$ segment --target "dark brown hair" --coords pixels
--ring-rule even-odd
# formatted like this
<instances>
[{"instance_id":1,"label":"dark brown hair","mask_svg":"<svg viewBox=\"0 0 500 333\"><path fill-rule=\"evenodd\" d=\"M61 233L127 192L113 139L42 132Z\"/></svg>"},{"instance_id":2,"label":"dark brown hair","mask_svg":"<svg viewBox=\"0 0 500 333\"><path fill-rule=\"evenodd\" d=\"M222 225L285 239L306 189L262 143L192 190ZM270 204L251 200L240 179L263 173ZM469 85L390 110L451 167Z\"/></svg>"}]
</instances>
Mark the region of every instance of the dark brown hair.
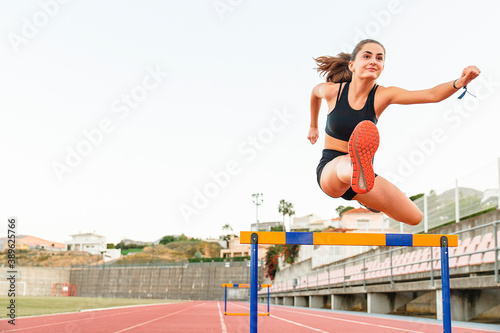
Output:
<instances>
[{"instance_id":1,"label":"dark brown hair","mask_svg":"<svg viewBox=\"0 0 500 333\"><path fill-rule=\"evenodd\" d=\"M316 69L319 74L326 76L326 81L335 83L346 82L350 82L352 79L352 72L349 70L348 65L350 61L353 61L361 49L364 45L370 43L374 43L379 45L383 48L384 52L384 57L386 52L383 45L379 42L375 40L371 39L366 39L359 42L356 46L351 54L345 53L339 53L336 57L328 56L322 56L314 59L318 66Z\"/></svg>"}]
</instances>

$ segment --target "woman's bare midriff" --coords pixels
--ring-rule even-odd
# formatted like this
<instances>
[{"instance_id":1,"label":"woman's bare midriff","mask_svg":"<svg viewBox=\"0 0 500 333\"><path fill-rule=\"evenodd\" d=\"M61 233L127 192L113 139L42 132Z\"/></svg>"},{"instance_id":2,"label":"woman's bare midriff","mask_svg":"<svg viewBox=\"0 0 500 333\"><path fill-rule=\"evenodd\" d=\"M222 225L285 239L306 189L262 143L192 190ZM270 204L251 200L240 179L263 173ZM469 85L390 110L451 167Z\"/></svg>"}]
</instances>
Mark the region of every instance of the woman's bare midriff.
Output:
<instances>
[{"instance_id":1,"label":"woman's bare midriff","mask_svg":"<svg viewBox=\"0 0 500 333\"><path fill-rule=\"evenodd\" d=\"M340 140L332 137L327 134L325 134L325 149L330 149L335 150L346 153L348 152L348 142L346 141Z\"/></svg>"}]
</instances>

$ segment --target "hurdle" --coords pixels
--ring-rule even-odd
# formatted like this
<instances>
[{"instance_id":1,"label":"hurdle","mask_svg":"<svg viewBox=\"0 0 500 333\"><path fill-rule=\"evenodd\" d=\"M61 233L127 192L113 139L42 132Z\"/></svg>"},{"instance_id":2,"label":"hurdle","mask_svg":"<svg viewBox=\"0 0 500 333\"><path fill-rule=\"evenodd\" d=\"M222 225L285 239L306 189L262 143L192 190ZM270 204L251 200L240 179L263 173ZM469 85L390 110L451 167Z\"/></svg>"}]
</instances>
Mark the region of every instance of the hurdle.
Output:
<instances>
[{"instance_id":1,"label":"hurdle","mask_svg":"<svg viewBox=\"0 0 500 333\"><path fill-rule=\"evenodd\" d=\"M258 297L257 293L258 283L258 244L305 245L325 245L348 246L398 246L421 247L441 247L441 272L443 320L443 333L451 333L450 283L449 278L449 268L448 247L458 247L458 235L431 234L394 234L372 233L338 233L306 232L256 232L242 231L240 234L240 244L251 244L251 258L250 273L251 277L250 290L250 333L257 333L257 325L258 321L257 308Z\"/></svg>"},{"instance_id":2,"label":"hurdle","mask_svg":"<svg viewBox=\"0 0 500 333\"><path fill-rule=\"evenodd\" d=\"M250 288L251 284L237 284L225 283L221 286L225 288L224 299L225 303L224 304L224 315L233 316L248 316L251 314L249 313L231 313L227 312L227 288ZM269 298L269 294L270 296L269 288L273 285L269 284L260 284L259 283L258 288L266 288L267 286L267 312L265 313L258 313L258 316L269 316L270 309Z\"/></svg>"}]
</instances>

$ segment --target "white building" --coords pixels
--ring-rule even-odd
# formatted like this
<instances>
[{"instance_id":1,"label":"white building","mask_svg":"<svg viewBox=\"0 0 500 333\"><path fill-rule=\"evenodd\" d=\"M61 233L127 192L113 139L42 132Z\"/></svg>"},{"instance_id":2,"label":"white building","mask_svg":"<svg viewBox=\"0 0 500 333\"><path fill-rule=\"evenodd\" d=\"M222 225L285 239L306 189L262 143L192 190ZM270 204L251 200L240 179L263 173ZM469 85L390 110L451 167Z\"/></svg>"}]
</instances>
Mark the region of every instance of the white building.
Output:
<instances>
[{"instance_id":1,"label":"white building","mask_svg":"<svg viewBox=\"0 0 500 333\"><path fill-rule=\"evenodd\" d=\"M82 233L69 236L73 239L65 242L68 251L86 251L92 254L100 254L106 251L106 245L107 245L105 236L101 236L93 233Z\"/></svg>"},{"instance_id":2,"label":"white building","mask_svg":"<svg viewBox=\"0 0 500 333\"><path fill-rule=\"evenodd\" d=\"M271 227L283 226L283 222L281 221L275 221L273 222L259 222L259 229L258 231L271 231ZM257 223L251 223L251 231L257 231L257 227Z\"/></svg>"},{"instance_id":3,"label":"white building","mask_svg":"<svg viewBox=\"0 0 500 333\"><path fill-rule=\"evenodd\" d=\"M311 214L301 217L295 217L293 220L291 227L291 231L298 230L306 230L310 228L310 224L319 220L321 220L321 218L315 214Z\"/></svg>"}]
</instances>

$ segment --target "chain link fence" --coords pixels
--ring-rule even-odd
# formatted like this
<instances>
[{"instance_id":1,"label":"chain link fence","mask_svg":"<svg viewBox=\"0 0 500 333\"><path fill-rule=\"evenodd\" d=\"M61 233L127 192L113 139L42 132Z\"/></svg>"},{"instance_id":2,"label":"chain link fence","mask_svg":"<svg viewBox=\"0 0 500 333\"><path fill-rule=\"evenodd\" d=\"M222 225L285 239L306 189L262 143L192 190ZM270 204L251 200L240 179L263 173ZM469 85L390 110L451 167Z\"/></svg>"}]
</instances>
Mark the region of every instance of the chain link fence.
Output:
<instances>
[{"instance_id":1,"label":"chain link fence","mask_svg":"<svg viewBox=\"0 0 500 333\"><path fill-rule=\"evenodd\" d=\"M416 226L410 226L388 218L390 228L405 233L422 233L447 224L457 222L466 218L498 208L499 196L499 185L500 161L493 162L472 173L438 189L432 189L414 202L422 212L424 217L422 223Z\"/></svg>"}]
</instances>

